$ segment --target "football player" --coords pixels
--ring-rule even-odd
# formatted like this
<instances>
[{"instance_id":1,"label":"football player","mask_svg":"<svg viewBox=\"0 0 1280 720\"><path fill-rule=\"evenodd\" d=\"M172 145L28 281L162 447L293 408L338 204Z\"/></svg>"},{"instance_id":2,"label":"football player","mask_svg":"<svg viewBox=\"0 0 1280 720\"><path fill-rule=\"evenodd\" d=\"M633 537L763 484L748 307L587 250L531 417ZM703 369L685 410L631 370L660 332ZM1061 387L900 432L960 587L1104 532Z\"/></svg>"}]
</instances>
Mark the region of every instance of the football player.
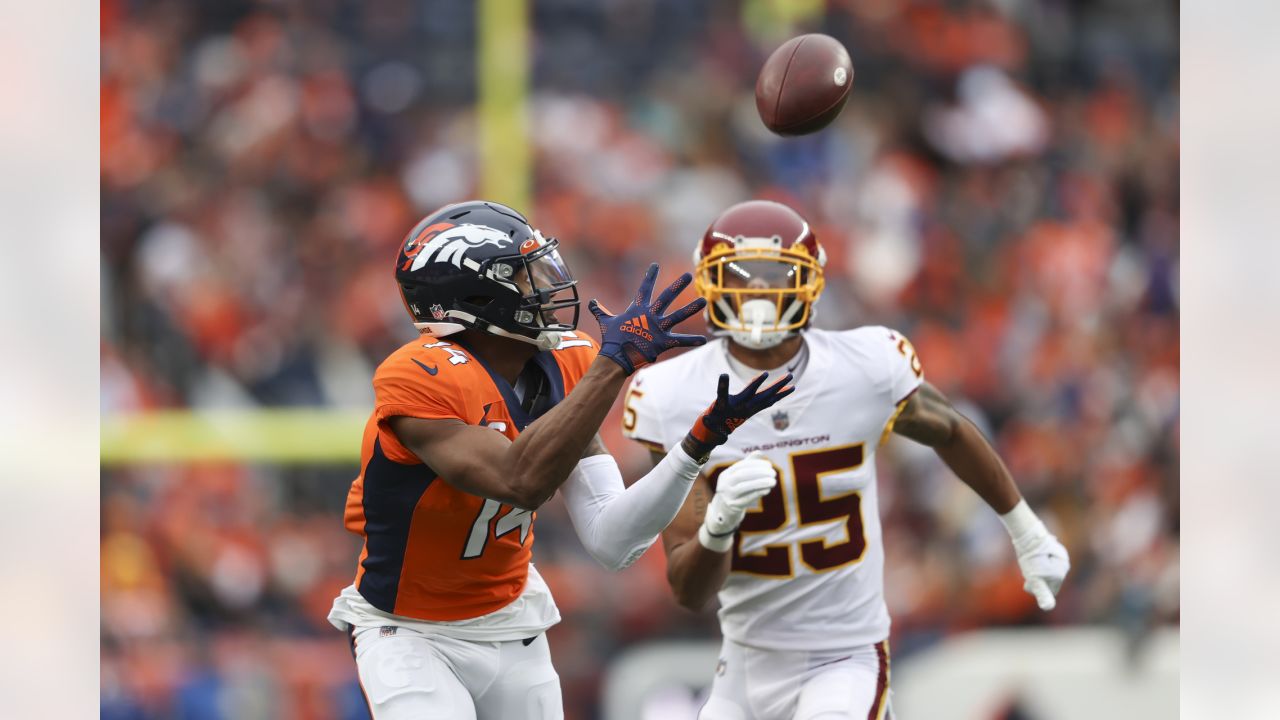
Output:
<instances>
[{"instance_id":1,"label":"football player","mask_svg":"<svg viewBox=\"0 0 1280 720\"><path fill-rule=\"evenodd\" d=\"M725 373L739 386L762 370L794 373L796 392L767 413L747 420L726 443L718 446L674 522L663 532L670 584L680 604L697 611L718 591L723 645L709 700L699 715L704 720L879 718L889 716L889 619L883 595L883 551L877 503L875 451L892 432L926 444L1001 517L1011 537L1026 586L1043 610L1050 610L1069 567L1067 552L1020 496L1010 473L984 436L925 379L920 358L902 333L876 326L836 332L810 328L814 305L823 290L824 251L805 220L791 208L774 202L754 201L732 206L713 222L694 251L695 287L706 302L716 341L635 374L625 399L624 432L651 448L655 461L680 442L684 427L696 419L707 399L705 388ZM775 473L779 481L761 484L758 478Z\"/></svg>"},{"instance_id":2,"label":"football player","mask_svg":"<svg viewBox=\"0 0 1280 720\"><path fill-rule=\"evenodd\" d=\"M601 329L602 345L577 332L577 284L559 256L557 241L532 228L521 214L500 204L478 201L447 206L418 223L397 256L395 274L406 306L422 335L391 354L374 374L375 408L364 430L360 472L348 495L344 524L364 540L354 581L335 601L328 620L348 635L360 682L374 720L441 718L562 718L559 682L551 663L544 631L560 619L550 592L530 562L537 508L560 488L577 532L592 556L611 569L625 568L649 546L677 513L708 454L748 417L789 395L788 376L762 390L763 375L732 396L724 385L707 411L690 422L689 433L650 473L625 489L617 467L596 432L629 374L670 348L703 344L706 338L673 332L676 325L703 309L700 299L668 314L667 308L690 280L688 273L651 300L658 267L651 265L632 304L616 316L590 302Z\"/></svg>"}]
</instances>

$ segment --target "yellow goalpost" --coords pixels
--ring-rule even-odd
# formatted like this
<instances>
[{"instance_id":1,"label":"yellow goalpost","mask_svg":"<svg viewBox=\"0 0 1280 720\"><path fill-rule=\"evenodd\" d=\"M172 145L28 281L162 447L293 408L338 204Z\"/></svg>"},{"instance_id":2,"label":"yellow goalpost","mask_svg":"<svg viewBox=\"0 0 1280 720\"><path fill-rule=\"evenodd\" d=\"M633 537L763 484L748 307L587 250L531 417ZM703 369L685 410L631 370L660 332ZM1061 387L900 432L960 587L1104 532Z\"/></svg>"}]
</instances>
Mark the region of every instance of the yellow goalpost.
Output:
<instances>
[{"instance_id":1,"label":"yellow goalpost","mask_svg":"<svg viewBox=\"0 0 1280 720\"><path fill-rule=\"evenodd\" d=\"M251 410L219 411L171 410L133 414L103 415L100 437L101 462L105 467L141 463L238 461L292 464L358 462L362 432L369 410L321 408L264 408ZM530 213L531 154L528 141L527 99L530 70L529 43L529 8L527 0L478 0L477 5L477 126L479 197L504 203Z\"/></svg>"}]
</instances>

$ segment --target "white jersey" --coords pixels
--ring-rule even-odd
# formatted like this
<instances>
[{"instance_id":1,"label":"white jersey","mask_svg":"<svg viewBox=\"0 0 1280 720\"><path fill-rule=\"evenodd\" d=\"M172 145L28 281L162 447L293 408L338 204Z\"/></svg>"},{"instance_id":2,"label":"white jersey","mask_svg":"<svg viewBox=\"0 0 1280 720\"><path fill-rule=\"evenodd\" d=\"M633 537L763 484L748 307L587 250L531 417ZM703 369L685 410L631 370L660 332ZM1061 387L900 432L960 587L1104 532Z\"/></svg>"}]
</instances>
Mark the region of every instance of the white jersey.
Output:
<instances>
[{"instance_id":1,"label":"white jersey","mask_svg":"<svg viewBox=\"0 0 1280 720\"><path fill-rule=\"evenodd\" d=\"M763 452L779 471L779 484L746 516L735 537L731 571L719 594L721 630L727 638L745 646L782 650L850 648L879 642L888 636L890 622L883 595L883 549L877 499L875 455L901 404L924 380L919 360L905 336L884 327L872 326L838 332L811 329L804 333L809 358L792 395L744 423L711 455L704 474L712 482L721 470L755 450ZM730 369L725 339L637 371L625 397L624 434L655 449L668 450L682 441L689 428L714 399L719 374L730 373L730 392L738 392L746 382Z\"/></svg>"}]
</instances>

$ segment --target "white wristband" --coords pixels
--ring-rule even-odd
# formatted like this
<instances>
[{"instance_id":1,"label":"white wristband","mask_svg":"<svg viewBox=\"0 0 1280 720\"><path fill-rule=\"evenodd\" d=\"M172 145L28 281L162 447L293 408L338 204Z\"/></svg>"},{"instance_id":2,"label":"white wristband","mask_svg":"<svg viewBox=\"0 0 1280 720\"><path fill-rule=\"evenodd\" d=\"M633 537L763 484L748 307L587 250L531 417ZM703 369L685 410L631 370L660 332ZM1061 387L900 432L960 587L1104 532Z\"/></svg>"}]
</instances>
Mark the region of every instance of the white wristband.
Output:
<instances>
[{"instance_id":1,"label":"white wristband","mask_svg":"<svg viewBox=\"0 0 1280 720\"><path fill-rule=\"evenodd\" d=\"M698 534L699 543L708 550L719 553L725 553L732 547L734 536L732 532L723 536L713 536L704 524L699 527Z\"/></svg>"},{"instance_id":2,"label":"white wristband","mask_svg":"<svg viewBox=\"0 0 1280 720\"><path fill-rule=\"evenodd\" d=\"M1021 499L1017 505L1009 511L999 516L1011 538L1016 551L1020 553L1035 545L1039 540L1049 534L1043 523L1030 508L1025 499Z\"/></svg>"}]
</instances>

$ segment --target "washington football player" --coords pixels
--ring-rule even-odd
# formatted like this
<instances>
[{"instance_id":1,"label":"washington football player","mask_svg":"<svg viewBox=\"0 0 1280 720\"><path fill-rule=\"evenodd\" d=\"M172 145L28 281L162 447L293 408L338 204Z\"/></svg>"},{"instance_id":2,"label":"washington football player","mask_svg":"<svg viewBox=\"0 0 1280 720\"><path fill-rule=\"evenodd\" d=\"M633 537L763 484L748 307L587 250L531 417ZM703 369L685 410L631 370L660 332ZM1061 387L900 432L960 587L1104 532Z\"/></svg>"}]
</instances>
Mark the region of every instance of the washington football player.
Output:
<instances>
[{"instance_id":1,"label":"washington football player","mask_svg":"<svg viewBox=\"0 0 1280 720\"><path fill-rule=\"evenodd\" d=\"M625 396L624 432L650 448L660 462L706 405L709 385L724 373L739 387L762 370L794 374L796 391L766 414L748 420L718 448L676 518L663 533L670 584L680 604L697 611L719 592L723 649L702 720L881 718L889 716L889 619L883 595L883 551L877 501L875 452L892 431L929 447L998 514L1008 529L1028 591L1046 612L1055 606L1055 595L1069 568L1067 552L1022 499L1008 470L983 435L925 380L921 360L903 334L878 325L837 332L809 328L823 285L824 251L806 221L791 208L775 202L753 201L731 206L712 223L694 252L695 284L718 339L698 349L639 371ZM757 482L773 470L777 483Z\"/></svg>"},{"instance_id":2,"label":"washington football player","mask_svg":"<svg viewBox=\"0 0 1280 720\"><path fill-rule=\"evenodd\" d=\"M706 412L690 421L686 436L644 477L625 489L617 466L596 433L629 374L671 348L704 344L705 337L674 333L675 326L704 308L700 299L668 314L666 309L692 279L687 273L652 300L658 265L651 265L631 305L613 316L593 301L589 305L600 324L601 344L577 332L577 285L558 253L558 242L534 229L520 213L496 203L477 201L447 206L424 219L410 233L397 258L395 274L406 306L422 335L391 354L374 374L375 407L364 431L360 472L348 496L344 523L363 540L354 582L335 599L329 621L348 634L361 685L374 720L441 718L563 718L558 677L551 663L544 631L560 619L550 591L530 562L537 507L561 489L575 529L588 551L607 568L624 569L649 547L678 511L708 455L743 421L792 393L788 376L762 390L763 374L731 396L724 377ZM756 484L774 482L771 471Z\"/></svg>"}]
</instances>

